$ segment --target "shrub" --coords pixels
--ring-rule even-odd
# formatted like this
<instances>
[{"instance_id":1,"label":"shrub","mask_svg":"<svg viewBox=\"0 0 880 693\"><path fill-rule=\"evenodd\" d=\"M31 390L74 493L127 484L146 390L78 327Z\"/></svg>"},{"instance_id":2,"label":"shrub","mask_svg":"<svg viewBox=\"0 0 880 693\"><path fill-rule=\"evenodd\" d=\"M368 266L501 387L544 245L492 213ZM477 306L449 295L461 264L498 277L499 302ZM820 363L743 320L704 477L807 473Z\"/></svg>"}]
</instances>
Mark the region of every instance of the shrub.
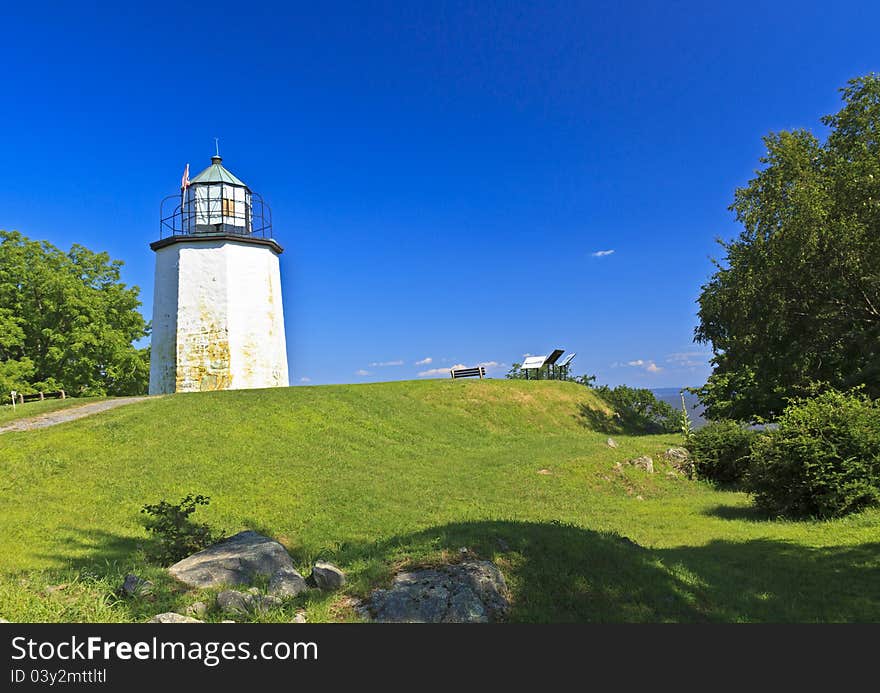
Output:
<instances>
[{"instance_id":1,"label":"shrub","mask_svg":"<svg viewBox=\"0 0 880 693\"><path fill-rule=\"evenodd\" d=\"M759 438L752 449L752 465L747 480L748 489L754 494L756 506L770 514L793 517L837 517L880 502L880 407L857 391L845 392L830 390L813 397L795 400L785 409L778 422L778 428Z\"/></svg>"},{"instance_id":2,"label":"shrub","mask_svg":"<svg viewBox=\"0 0 880 693\"><path fill-rule=\"evenodd\" d=\"M199 505L207 506L211 500L208 496L188 494L176 505L163 500L154 505L150 504L144 505L141 512L149 516L144 522L145 528L159 540L153 558L164 565L171 564L191 554L199 551L222 539L225 534L213 530L206 524L197 524L189 518Z\"/></svg>"},{"instance_id":3,"label":"shrub","mask_svg":"<svg viewBox=\"0 0 880 693\"><path fill-rule=\"evenodd\" d=\"M693 456L696 474L699 478L722 484L734 484L742 481L749 467L750 457L750 447L755 436L755 432L744 427L735 421L723 420L710 423L692 433L686 445Z\"/></svg>"},{"instance_id":4,"label":"shrub","mask_svg":"<svg viewBox=\"0 0 880 693\"><path fill-rule=\"evenodd\" d=\"M626 432L641 433L668 433L680 431L681 426L681 415L668 403L657 399L649 389L638 389L623 385L613 388L603 385L593 389L615 412L617 419L617 427Z\"/></svg>"}]
</instances>

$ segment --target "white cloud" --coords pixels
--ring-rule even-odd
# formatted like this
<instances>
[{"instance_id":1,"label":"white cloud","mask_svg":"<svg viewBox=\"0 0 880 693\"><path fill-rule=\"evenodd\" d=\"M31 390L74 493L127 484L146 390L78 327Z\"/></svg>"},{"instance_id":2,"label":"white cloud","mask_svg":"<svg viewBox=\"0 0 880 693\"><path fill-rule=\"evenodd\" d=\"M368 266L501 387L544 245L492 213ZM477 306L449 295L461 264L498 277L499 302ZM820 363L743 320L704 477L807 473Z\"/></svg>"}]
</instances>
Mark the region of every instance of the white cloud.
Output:
<instances>
[{"instance_id":1,"label":"white cloud","mask_svg":"<svg viewBox=\"0 0 880 693\"><path fill-rule=\"evenodd\" d=\"M395 361L375 362L369 364L370 367L384 367L401 366L404 364L403 360L393 360Z\"/></svg>"},{"instance_id":2,"label":"white cloud","mask_svg":"<svg viewBox=\"0 0 880 693\"><path fill-rule=\"evenodd\" d=\"M615 253L615 250L611 249L607 250L599 250L592 253L592 257L603 257L608 256Z\"/></svg>"},{"instance_id":3,"label":"white cloud","mask_svg":"<svg viewBox=\"0 0 880 693\"><path fill-rule=\"evenodd\" d=\"M694 368L708 365L711 354L707 352L682 352L669 354L665 362L673 364L678 367Z\"/></svg>"},{"instance_id":4,"label":"white cloud","mask_svg":"<svg viewBox=\"0 0 880 693\"><path fill-rule=\"evenodd\" d=\"M355 375L360 376L367 376L372 374L368 371L364 369L360 369L355 372Z\"/></svg>"},{"instance_id":5,"label":"white cloud","mask_svg":"<svg viewBox=\"0 0 880 693\"><path fill-rule=\"evenodd\" d=\"M465 364L457 364L450 367L434 368L419 372L418 375L420 377L430 377L442 375L449 376L450 369L466 368Z\"/></svg>"},{"instance_id":6,"label":"white cloud","mask_svg":"<svg viewBox=\"0 0 880 693\"><path fill-rule=\"evenodd\" d=\"M311 378L307 377L304 376L304 377L299 378L299 382L306 383L307 383L311 382Z\"/></svg>"},{"instance_id":7,"label":"white cloud","mask_svg":"<svg viewBox=\"0 0 880 693\"><path fill-rule=\"evenodd\" d=\"M636 368L640 368L649 373L658 373L664 371L663 367L658 366L653 360L638 359L629 361L624 364L614 363L612 367L623 365Z\"/></svg>"},{"instance_id":8,"label":"white cloud","mask_svg":"<svg viewBox=\"0 0 880 693\"><path fill-rule=\"evenodd\" d=\"M421 360L417 361L416 361L414 365L419 366L432 364L433 360L431 357L427 357Z\"/></svg>"}]
</instances>

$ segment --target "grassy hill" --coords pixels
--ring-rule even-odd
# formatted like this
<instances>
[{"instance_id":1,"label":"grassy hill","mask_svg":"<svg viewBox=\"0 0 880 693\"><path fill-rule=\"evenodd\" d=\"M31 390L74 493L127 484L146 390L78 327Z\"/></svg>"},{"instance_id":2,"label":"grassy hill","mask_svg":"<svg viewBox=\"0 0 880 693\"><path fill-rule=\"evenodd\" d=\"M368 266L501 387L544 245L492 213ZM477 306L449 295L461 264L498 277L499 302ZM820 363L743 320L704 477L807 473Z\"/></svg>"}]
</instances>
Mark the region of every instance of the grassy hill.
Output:
<instances>
[{"instance_id":1,"label":"grassy hill","mask_svg":"<svg viewBox=\"0 0 880 693\"><path fill-rule=\"evenodd\" d=\"M458 556L460 548L497 562L513 588L513 621L880 621L880 513L874 511L830 522L765 522L751 511L747 497L669 475L659 456L678 436L614 436L618 449L606 446L607 435L589 428L602 404L585 388L570 383L484 380L408 382L178 395L155 399L39 431L0 435L0 616L11 620L116 621L141 619L197 600L145 561L141 506L164 498L175 501L190 491L209 495L212 503L194 516L230 533L252 527L284 542L304 574L317 556L338 563L350 576L345 594L302 596L265 619L289 621L295 609L306 608L308 621L357 619L347 600L386 583L396 568ZM152 600L118 600L112 592L131 570L158 583ZM616 472L615 463L644 453L654 456L657 472L653 475L628 467Z\"/></svg>"}]
</instances>

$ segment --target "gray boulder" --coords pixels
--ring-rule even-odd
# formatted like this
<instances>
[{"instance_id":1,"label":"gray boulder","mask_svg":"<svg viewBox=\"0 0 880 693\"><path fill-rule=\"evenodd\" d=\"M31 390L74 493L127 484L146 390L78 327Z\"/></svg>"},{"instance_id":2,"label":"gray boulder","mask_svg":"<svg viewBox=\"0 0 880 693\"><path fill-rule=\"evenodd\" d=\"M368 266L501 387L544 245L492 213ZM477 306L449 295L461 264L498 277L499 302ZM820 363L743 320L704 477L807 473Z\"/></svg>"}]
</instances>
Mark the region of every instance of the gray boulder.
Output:
<instances>
[{"instance_id":1,"label":"gray boulder","mask_svg":"<svg viewBox=\"0 0 880 693\"><path fill-rule=\"evenodd\" d=\"M268 587L269 594L280 598L294 597L308 589L306 582L300 573L294 569L290 568L285 568L277 571L271 576Z\"/></svg>"},{"instance_id":2,"label":"gray boulder","mask_svg":"<svg viewBox=\"0 0 880 693\"><path fill-rule=\"evenodd\" d=\"M271 595L262 595L258 593L224 590L217 594L217 605L224 613L240 615L246 615L261 612L281 605L281 599Z\"/></svg>"},{"instance_id":3,"label":"gray boulder","mask_svg":"<svg viewBox=\"0 0 880 693\"><path fill-rule=\"evenodd\" d=\"M151 581L143 579L136 575L132 574L127 574L121 587L119 593L128 597L133 597L142 596L148 594L152 591L153 585Z\"/></svg>"},{"instance_id":4,"label":"gray boulder","mask_svg":"<svg viewBox=\"0 0 880 693\"><path fill-rule=\"evenodd\" d=\"M648 473L654 473L653 460L650 456L641 456L628 461L629 464L638 468L644 469Z\"/></svg>"},{"instance_id":5,"label":"gray boulder","mask_svg":"<svg viewBox=\"0 0 880 693\"><path fill-rule=\"evenodd\" d=\"M311 580L320 590L330 591L339 589L344 585L346 580L343 572L337 567L329 562L317 561L312 569Z\"/></svg>"},{"instance_id":6,"label":"gray boulder","mask_svg":"<svg viewBox=\"0 0 880 693\"><path fill-rule=\"evenodd\" d=\"M156 615L147 622L149 623L203 623L200 620L172 612L167 612Z\"/></svg>"},{"instance_id":7,"label":"gray boulder","mask_svg":"<svg viewBox=\"0 0 880 693\"><path fill-rule=\"evenodd\" d=\"M172 576L191 587L206 588L224 585L235 585L248 584L257 576L270 577L280 571L286 570L295 571L292 559L282 545L276 541L253 531L244 531L220 542L204 550L185 558L171 566L168 570Z\"/></svg>"},{"instance_id":8,"label":"gray boulder","mask_svg":"<svg viewBox=\"0 0 880 693\"><path fill-rule=\"evenodd\" d=\"M503 575L493 563L486 561L469 561L458 564L445 565L434 568L401 573L396 576L390 589L374 591L360 609L361 614L380 622L437 623L483 623L498 620L504 616L509 608L508 591Z\"/></svg>"},{"instance_id":9,"label":"gray boulder","mask_svg":"<svg viewBox=\"0 0 880 693\"><path fill-rule=\"evenodd\" d=\"M688 450L681 447L673 447L666 450L664 454L664 458L670 465L673 469L690 477L694 475L695 470L694 463Z\"/></svg>"}]
</instances>

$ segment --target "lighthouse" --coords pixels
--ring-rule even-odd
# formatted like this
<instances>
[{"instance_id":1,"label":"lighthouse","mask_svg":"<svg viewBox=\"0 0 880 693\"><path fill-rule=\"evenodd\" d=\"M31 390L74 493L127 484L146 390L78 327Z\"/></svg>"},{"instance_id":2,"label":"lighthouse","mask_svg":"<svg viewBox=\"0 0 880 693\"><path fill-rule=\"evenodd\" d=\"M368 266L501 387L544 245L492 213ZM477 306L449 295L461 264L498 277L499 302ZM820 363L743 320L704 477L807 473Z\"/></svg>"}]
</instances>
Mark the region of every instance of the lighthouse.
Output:
<instances>
[{"instance_id":1,"label":"lighthouse","mask_svg":"<svg viewBox=\"0 0 880 693\"><path fill-rule=\"evenodd\" d=\"M279 257L284 250L272 236L271 210L262 197L224 167L220 155L212 156L210 165L189 181L187 168L179 193L165 198L160 207L160 239L149 244L156 257L155 272L149 393L154 394L288 386L289 382L280 277Z\"/></svg>"}]
</instances>

